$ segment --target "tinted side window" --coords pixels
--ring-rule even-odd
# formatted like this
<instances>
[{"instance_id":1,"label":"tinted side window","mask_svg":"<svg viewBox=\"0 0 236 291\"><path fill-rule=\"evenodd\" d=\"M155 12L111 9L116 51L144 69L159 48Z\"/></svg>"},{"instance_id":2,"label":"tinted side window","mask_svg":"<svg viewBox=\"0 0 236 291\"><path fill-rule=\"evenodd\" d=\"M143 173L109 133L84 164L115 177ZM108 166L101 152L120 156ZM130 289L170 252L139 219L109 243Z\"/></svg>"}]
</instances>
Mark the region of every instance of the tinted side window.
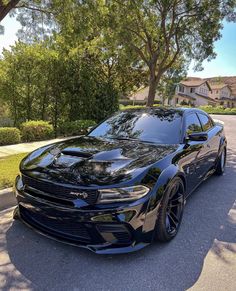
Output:
<instances>
[{"instance_id":1,"label":"tinted side window","mask_svg":"<svg viewBox=\"0 0 236 291\"><path fill-rule=\"evenodd\" d=\"M194 113L187 115L185 121L185 125L186 133L189 134L196 132L201 132L202 130L200 122L196 114Z\"/></svg>"},{"instance_id":2,"label":"tinted side window","mask_svg":"<svg viewBox=\"0 0 236 291\"><path fill-rule=\"evenodd\" d=\"M203 128L203 131L208 131L213 126L212 123L211 119L207 116L203 114L198 114L200 120Z\"/></svg>"}]
</instances>

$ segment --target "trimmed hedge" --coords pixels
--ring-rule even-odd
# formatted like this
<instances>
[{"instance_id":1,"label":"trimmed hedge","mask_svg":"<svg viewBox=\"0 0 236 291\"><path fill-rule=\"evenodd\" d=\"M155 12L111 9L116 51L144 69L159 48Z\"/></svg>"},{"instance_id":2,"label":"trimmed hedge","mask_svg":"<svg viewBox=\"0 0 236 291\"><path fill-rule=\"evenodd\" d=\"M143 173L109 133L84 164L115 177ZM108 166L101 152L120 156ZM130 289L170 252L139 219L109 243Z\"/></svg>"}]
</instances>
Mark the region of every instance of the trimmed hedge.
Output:
<instances>
[{"instance_id":1,"label":"trimmed hedge","mask_svg":"<svg viewBox=\"0 0 236 291\"><path fill-rule=\"evenodd\" d=\"M92 120L75 120L77 121L73 121L69 122L69 121L61 123L59 126L60 135L61 134L65 136L70 136L84 134L86 133L89 127L94 127L96 124L96 122Z\"/></svg>"},{"instance_id":2,"label":"trimmed hedge","mask_svg":"<svg viewBox=\"0 0 236 291\"><path fill-rule=\"evenodd\" d=\"M144 106L140 105L131 105L125 106L120 104L119 109L121 110L136 109L146 108L146 106L142 105ZM159 107L162 105L157 104L154 104L153 107Z\"/></svg>"},{"instance_id":3,"label":"trimmed hedge","mask_svg":"<svg viewBox=\"0 0 236 291\"><path fill-rule=\"evenodd\" d=\"M225 108L222 106L215 106L217 107L209 106L200 106L198 108L208 113L209 114L229 115L236 115L236 108ZM124 106L120 104L120 110L134 109L145 108L145 106L137 105L133 106L129 105L128 106ZM191 108L192 106L183 105L183 107L187 107ZM157 107L161 105L159 105L154 105L154 107ZM178 106L176 107L180 107L182 106Z\"/></svg>"},{"instance_id":4,"label":"trimmed hedge","mask_svg":"<svg viewBox=\"0 0 236 291\"><path fill-rule=\"evenodd\" d=\"M20 130L18 128L10 127L0 127L0 146L4 145L15 144L19 143L21 141L21 137Z\"/></svg>"},{"instance_id":5,"label":"trimmed hedge","mask_svg":"<svg viewBox=\"0 0 236 291\"><path fill-rule=\"evenodd\" d=\"M52 138L54 133L52 125L45 121L40 120L38 121L30 121L22 123L21 126L22 140L27 142L34 141L44 140Z\"/></svg>"},{"instance_id":6,"label":"trimmed hedge","mask_svg":"<svg viewBox=\"0 0 236 291\"><path fill-rule=\"evenodd\" d=\"M236 115L236 108L225 108L222 106L215 106L217 107L209 106L200 106L199 109L201 109L210 114L214 114L231 115Z\"/></svg>"},{"instance_id":7,"label":"trimmed hedge","mask_svg":"<svg viewBox=\"0 0 236 291\"><path fill-rule=\"evenodd\" d=\"M126 106L132 105L131 106L137 105L142 106L142 105L146 105L147 101L148 100L136 100L124 99L120 99L119 102L119 104ZM154 100L154 104L161 104L161 101L157 100Z\"/></svg>"}]
</instances>

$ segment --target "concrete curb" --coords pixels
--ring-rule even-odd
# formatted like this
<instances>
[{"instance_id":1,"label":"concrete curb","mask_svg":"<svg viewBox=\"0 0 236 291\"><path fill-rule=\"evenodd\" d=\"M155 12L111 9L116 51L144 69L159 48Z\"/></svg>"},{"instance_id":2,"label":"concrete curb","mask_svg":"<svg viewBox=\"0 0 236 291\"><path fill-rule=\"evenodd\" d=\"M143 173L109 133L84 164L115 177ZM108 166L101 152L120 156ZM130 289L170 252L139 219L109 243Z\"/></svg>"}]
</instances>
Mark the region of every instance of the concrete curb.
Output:
<instances>
[{"instance_id":1,"label":"concrete curb","mask_svg":"<svg viewBox=\"0 0 236 291\"><path fill-rule=\"evenodd\" d=\"M0 211L1 211L14 206L16 205L16 199L13 193L13 192L12 188L6 188L8 189L0 190Z\"/></svg>"}]
</instances>

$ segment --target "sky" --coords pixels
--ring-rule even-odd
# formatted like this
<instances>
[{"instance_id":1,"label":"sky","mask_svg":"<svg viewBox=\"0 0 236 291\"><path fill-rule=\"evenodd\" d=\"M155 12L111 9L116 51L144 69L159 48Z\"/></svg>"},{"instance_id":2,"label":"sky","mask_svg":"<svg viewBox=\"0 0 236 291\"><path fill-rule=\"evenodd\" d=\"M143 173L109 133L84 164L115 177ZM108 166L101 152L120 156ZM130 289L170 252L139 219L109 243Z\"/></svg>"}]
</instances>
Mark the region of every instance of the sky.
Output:
<instances>
[{"instance_id":1,"label":"sky","mask_svg":"<svg viewBox=\"0 0 236 291\"><path fill-rule=\"evenodd\" d=\"M217 57L210 62L206 61L203 62L203 66L204 70L199 72L194 72L191 68L191 64L188 74L190 76L201 77L203 78L217 76L236 76L236 23L230 23L224 22L224 27L221 32L222 36L220 40L214 43L215 50Z\"/></svg>"},{"instance_id":2,"label":"sky","mask_svg":"<svg viewBox=\"0 0 236 291\"><path fill-rule=\"evenodd\" d=\"M214 44L215 48L215 52L217 53L217 57L213 60L209 62L205 61L203 62L203 66L204 70L199 72L194 72L191 64L188 74L190 76L201 77L203 78L217 76L236 76L236 23L228 23L224 22L224 27L221 33L223 37ZM4 27L5 31L4 35L0 35L0 55L2 52L3 47L7 48L11 45L17 40L16 33L20 26L19 22L7 15L1 23Z\"/></svg>"},{"instance_id":3,"label":"sky","mask_svg":"<svg viewBox=\"0 0 236 291\"><path fill-rule=\"evenodd\" d=\"M5 48L9 48L10 45L14 45L15 41L17 41L17 37L16 34L18 30L20 27L20 23L13 18L9 16L7 16L2 20L1 25L4 26L4 35L0 35L0 54L2 53L3 47Z\"/></svg>"}]
</instances>

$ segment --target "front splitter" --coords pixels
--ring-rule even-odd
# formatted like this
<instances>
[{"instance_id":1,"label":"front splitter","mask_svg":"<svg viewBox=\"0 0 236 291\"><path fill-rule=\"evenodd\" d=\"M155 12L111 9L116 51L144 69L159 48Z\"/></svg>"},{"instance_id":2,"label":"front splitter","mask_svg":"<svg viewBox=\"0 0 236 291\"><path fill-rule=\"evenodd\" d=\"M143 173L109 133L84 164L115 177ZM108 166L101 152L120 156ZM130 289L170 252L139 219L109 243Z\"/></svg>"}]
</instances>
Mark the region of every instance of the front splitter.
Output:
<instances>
[{"instance_id":1,"label":"front splitter","mask_svg":"<svg viewBox=\"0 0 236 291\"><path fill-rule=\"evenodd\" d=\"M129 246L119 247L112 247L114 246L110 243L106 243L97 245L86 245L77 243L69 242L66 240L60 239L49 234L35 227L26 221L21 215L19 209L18 205L14 210L13 214L13 218L17 220L18 219L25 224L25 225L33 230L38 233L46 237L61 243L82 248L87 249L97 254L102 254L106 255L115 254L121 254L134 252L139 250L149 245L151 243L139 243L137 244L133 243L133 244Z\"/></svg>"}]
</instances>

